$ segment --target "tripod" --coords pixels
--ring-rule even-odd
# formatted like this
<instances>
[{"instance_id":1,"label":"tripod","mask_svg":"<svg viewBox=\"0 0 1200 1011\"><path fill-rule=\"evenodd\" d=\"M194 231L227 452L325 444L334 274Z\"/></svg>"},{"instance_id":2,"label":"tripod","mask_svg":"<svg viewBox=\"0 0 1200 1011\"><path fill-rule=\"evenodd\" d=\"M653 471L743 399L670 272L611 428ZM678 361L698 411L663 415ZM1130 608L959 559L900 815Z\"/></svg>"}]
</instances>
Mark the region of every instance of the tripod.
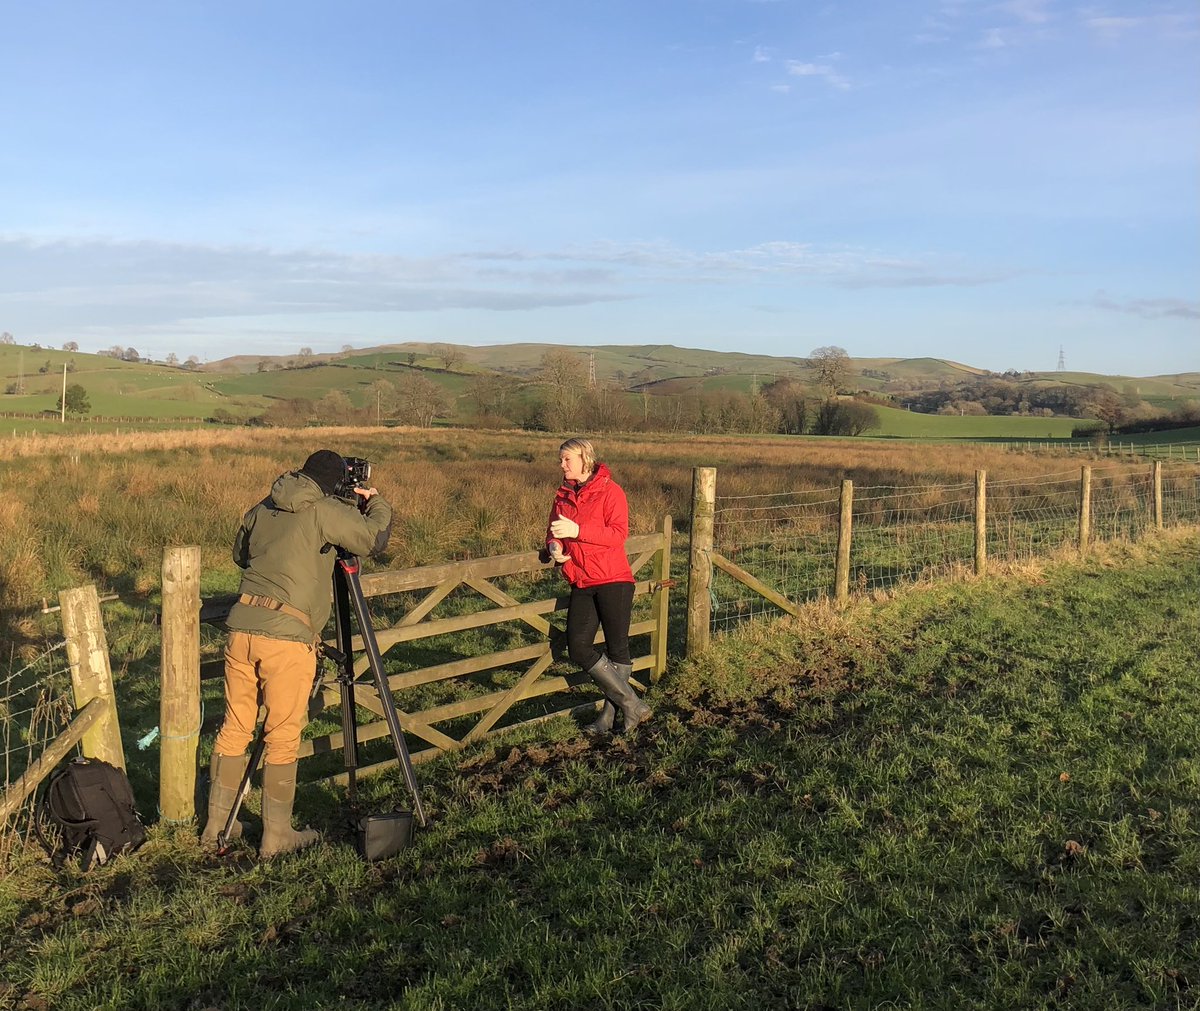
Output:
<instances>
[{"instance_id":1,"label":"tripod","mask_svg":"<svg viewBox=\"0 0 1200 1011\"><path fill-rule=\"evenodd\" d=\"M357 802L358 745L354 663L351 648L351 607L354 614L398 761L413 802L413 813L419 825L426 826L426 818L420 798L414 770L384 670L369 612L359 579L360 565L358 558L338 548L333 574L333 593L337 647L319 646L320 656L337 664L342 718L344 764L348 780L348 798L352 810ZM232 832L241 806L250 788L251 780L261 761L265 747L265 729L257 739L239 786L235 802L217 839L218 854L228 853ZM318 672L311 695L315 698L323 683Z\"/></svg>"}]
</instances>

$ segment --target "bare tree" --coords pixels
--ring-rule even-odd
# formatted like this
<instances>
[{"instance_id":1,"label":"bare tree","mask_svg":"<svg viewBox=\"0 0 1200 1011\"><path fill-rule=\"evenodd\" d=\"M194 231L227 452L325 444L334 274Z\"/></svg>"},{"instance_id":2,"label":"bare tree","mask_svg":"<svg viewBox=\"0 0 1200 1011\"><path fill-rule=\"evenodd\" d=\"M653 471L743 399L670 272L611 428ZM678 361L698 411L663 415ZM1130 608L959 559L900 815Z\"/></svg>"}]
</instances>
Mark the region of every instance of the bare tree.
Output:
<instances>
[{"instance_id":1,"label":"bare tree","mask_svg":"<svg viewBox=\"0 0 1200 1011\"><path fill-rule=\"evenodd\" d=\"M350 423L354 418L356 411L349 397L342 390L334 389L325 394L317 401L316 408L318 416L321 420L341 424Z\"/></svg>"},{"instance_id":2,"label":"bare tree","mask_svg":"<svg viewBox=\"0 0 1200 1011\"><path fill-rule=\"evenodd\" d=\"M433 351L436 358L441 361L444 369L448 371L452 370L463 361L464 357L463 352L457 346L446 344L439 344L434 346Z\"/></svg>"},{"instance_id":3,"label":"bare tree","mask_svg":"<svg viewBox=\"0 0 1200 1011\"><path fill-rule=\"evenodd\" d=\"M416 373L409 373L399 378L397 385L399 403L398 418L405 423L429 428L437 418L448 416L450 410L449 399L440 385L427 376Z\"/></svg>"},{"instance_id":4,"label":"bare tree","mask_svg":"<svg viewBox=\"0 0 1200 1011\"><path fill-rule=\"evenodd\" d=\"M368 386L369 396L368 408L377 422L395 417L399 410L400 402L397 390L393 383L385 379L379 379Z\"/></svg>"},{"instance_id":5,"label":"bare tree","mask_svg":"<svg viewBox=\"0 0 1200 1011\"><path fill-rule=\"evenodd\" d=\"M563 429L577 425L586 385L586 375L582 359L579 354L563 349L552 349L543 355L538 375L539 380L546 386L546 398L543 405L543 421L546 428L553 430Z\"/></svg>"},{"instance_id":6,"label":"bare tree","mask_svg":"<svg viewBox=\"0 0 1200 1011\"><path fill-rule=\"evenodd\" d=\"M79 346L76 341L68 341L62 344L62 350L69 352L78 352Z\"/></svg>"},{"instance_id":7,"label":"bare tree","mask_svg":"<svg viewBox=\"0 0 1200 1011\"><path fill-rule=\"evenodd\" d=\"M15 339L12 333L6 331L0 334L0 344L11 345L15 343Z\"/></svg>"},{"instance_id":8,"label":"bare tree","mask_svg":"<svg viewBox=\"0 0 1200 1011\"><path fill-rule=\"evenodd\" d=\"M825 393L827 398L835 397L850 372L850 359L845 349L837 346L824 346L816 349L810 354L810 360L817 373L817 383Z\"/></svg>"},{"instance_id":9,"label":"bare tree","mask_svg":"<svg viewBox=\"0 0 1200 1011\"><path fill-rule=\"evenodd\" d=\"M476 411L480 417L505 418L510 402L515 394L518 385L511 378L495 374L481 374L472 379L469 386L468 395L475 405Z\"/></svg>"}]
</instances>

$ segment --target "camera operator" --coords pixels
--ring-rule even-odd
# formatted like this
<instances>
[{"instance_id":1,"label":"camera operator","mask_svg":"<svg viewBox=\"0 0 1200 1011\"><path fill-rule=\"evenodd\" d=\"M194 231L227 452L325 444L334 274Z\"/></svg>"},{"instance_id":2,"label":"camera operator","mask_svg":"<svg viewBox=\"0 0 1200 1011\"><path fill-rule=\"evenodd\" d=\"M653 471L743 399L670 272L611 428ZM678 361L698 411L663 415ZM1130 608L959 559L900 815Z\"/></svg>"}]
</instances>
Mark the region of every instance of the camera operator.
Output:
<instances>
[{"instance_id":1,"label":"camera operator","mask_svg":"<svg viewBox=\"0 0 1200 1011\"><path fill-rule=\"evenodd\" d=\"M229 636L225 650L225 716L214 747L207 821L201 837L203 844L214 845L234 805L257 720L260 693L265 710L261 858L310 846L321 839L315 829L293 830L292 820L299 746L316 669L318 642L331 610L331 584L336 555L332 545L362 556L383 550L390 533L392 509L374 488L358 488L343 457L327 448L310 455L301 469L277 477L268 496L246 513L233 545L233 559L242 570L239 598L228 615ZM241 835L241 822L234 824L231 837Z\"/></svg>"}]
</instances>

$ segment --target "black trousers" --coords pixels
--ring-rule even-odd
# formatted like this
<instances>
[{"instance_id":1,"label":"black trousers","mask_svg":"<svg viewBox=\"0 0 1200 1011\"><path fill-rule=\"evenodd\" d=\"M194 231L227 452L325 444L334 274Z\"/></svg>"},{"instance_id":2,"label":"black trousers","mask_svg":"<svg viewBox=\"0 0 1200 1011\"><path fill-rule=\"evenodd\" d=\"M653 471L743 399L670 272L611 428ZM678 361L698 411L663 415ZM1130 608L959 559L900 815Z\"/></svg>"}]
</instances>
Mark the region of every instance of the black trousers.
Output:
<instances>
[{"instance_id":1,"label":"black trousers","mask_svg":"<svg viewBox=\"0 0 1200 1011\"><path fill-rule=\"evenodd\" d=\"M589 671L603 656L593 643L598 626L603 626L605 638L604 651L614 664L630 664L629 630L634 592L634 583L616 582L584 588L572 588L567 615L567 633L568 651L571 662Z\"/></svg>"}]
</instances>

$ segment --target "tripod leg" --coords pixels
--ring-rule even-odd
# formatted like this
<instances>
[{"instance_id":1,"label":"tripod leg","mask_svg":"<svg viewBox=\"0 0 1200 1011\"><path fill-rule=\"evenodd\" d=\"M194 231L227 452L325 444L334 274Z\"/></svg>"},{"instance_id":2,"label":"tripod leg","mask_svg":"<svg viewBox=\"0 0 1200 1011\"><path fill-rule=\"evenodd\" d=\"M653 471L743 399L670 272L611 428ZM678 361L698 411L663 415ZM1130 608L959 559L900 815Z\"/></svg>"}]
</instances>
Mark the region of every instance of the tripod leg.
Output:
<instances>
[{"instance_id":1,"label":"tripod leg","mask_svg":"<svg viewBox=\"0 0 1200 1011\"><path fill-rule=\"evenodd\" d=\"M374 675L379 697L405 781L412 798L414 815L421 826L426 826L426 818L421 801L414 771L392 695L384 673L382 660L366 603L358 576L359 566L357 558L340 558L334 572L340 572L353 605L369 663Z\"/></svg>"},{"instance_id":2,"label":"tripod leg","mask_svg":"<svg viewBox=\"0 0 1200 1011\"><path fill-rule=\"evenodd\" d=\"M252 778L262 758L265 747L265 728L257 739L244 772L233 804L224 826L217 836L217 851L219 855L223 855L229 850L231 840L230 836L245 798L249 791Z\"/></svg>"},{"instance_id":3,"label":"tripod leg","mask_svg":"<svg viewBox=\"0 0 1200 1011\"><path fill-rule=\"evenodd\" d=\"M354 672L353 659L350 647L351 637L351 624L349 595L345 579L339 578L340 566L334 569L333 592L337 646L342 656L342 664L339 676L344 765L348 781L348 801L353 810L357 800L356 771L358 764L357 724L354 693Z\"/></svg>"}]
</instances>

